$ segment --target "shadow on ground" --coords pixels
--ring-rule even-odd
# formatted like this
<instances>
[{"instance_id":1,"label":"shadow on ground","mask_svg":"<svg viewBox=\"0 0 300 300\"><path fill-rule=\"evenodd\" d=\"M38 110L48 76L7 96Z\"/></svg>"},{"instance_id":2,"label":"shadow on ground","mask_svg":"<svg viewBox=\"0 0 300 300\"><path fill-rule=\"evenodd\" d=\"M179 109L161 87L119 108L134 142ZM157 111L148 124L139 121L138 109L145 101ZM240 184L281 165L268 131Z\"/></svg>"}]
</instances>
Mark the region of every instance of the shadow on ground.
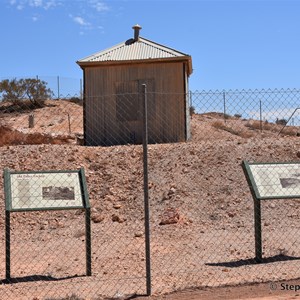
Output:
<instances>
[{"instance_id":1,"label":"shadow on ground","mask_svg":"<svg viewBox=\"0 0 300 300\"><path fill-rule=\"evenodd\" d=\"M245 259L235 261L225 262L207 263L204 265L213 266L219 266L232 268L239 267L247 265L252 265L260 263L261 264L265 264L277 262L288 261L296 260L300 260L300 257L289 256L281 254L280 255L276 255L271 257L263 258L262 258L261 262L258 262L255 258Z\"/></svg>"}]
</instances>

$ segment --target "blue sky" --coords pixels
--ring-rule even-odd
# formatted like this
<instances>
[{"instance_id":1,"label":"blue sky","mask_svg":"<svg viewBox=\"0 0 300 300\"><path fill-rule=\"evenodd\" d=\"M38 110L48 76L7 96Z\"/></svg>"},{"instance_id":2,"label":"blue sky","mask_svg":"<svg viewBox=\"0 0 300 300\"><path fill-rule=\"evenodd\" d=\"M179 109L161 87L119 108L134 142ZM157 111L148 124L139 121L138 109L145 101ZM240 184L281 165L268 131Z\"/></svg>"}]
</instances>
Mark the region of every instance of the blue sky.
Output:
<instances>
[{"instance_id":1,"label":"blue sky","mask_svg":"<svg viewBox=\"0 0 300 300\"><path fill-rule=\"evenodd\" d=\"M192 56L194 71L190 78L190 90L268 88L300 88L300 1L296 0L237 0L233 1L225 0L184 0L138 1L126 0L120 1L76 0L0 0L1 49L0 62L0 80L9 77L42 76L56 76L81 79L82 71L76 63L77 60L125 41L133 36L132 26L138 23L142 26L141 36L156 42L188 54Z\"/></svg>"}]
</instances>

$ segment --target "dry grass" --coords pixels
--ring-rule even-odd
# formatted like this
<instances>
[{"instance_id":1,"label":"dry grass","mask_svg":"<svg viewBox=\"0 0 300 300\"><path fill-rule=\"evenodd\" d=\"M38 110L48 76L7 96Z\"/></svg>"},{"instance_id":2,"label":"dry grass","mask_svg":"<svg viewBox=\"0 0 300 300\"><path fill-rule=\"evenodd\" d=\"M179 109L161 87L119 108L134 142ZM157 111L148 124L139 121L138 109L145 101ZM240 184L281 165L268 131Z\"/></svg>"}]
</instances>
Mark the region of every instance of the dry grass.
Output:
<instances>
[{"instance_id":1,"label":"dry grass","mask_svg":"<svg viewBox=\"0 0 300 300\"><path fill-rule=\"evenodd\" d=\"M232 129L232 128L225 125L224 122L220 121L214 121L212 124L213 127L219 129L227 131L234 134L239 135L236 133L238 132Z\"/></svg>"},{"instance_id":2,"label":"dry grass","mask_svg":"<svg viewBox=\"0 0 300 300\"><path fill-rule=\"evenodd\" d=\"M251 132L247 131L241 131L239 134L240 137L245 138L250 138L254 136L255 135Z\"/></svg>"},{"instance_id":3,"label":"dry grass","mask_svg":"<svg viewBox=\"0 0 300 300\"><path fill-rule=\"evenodd\" d=\"M253 121L249 121L245 124L245 128L246 127L253 130L264 130L275 131L279 130L277 129L274 130L275 126L276 128L278 127L274 124L273 124L266 122L262 122L258 120L251 120Z\"/></svg>"},{"instance_id":4,"label":"dry grass","mask_svg":"<svg viewBox=\"0 0 300 300\"><path fill-rule=\"evenodd\" d=\"M257 120L252 120L250 121L249 121L244 125L248 128L252 130L257 130L268 131L277 132L279 133L281 129L282 131L281 133L284 135L293 136L297 135L297 129L296 127L288 126L284 127L281 125L265 122L261 122Z\"/></svg>"},{"instance_id":5,"label":"dry grass","mask_svg":"<svg viewBox=\"0 0 300 300\"><path fill-rule=\"evenodd\" d=\"M223 130L235 135L239 136L243 138L249 138L253 136L253 134L249 132L240 130L236 130L230 127L225 125L224 122L220 121L216 121L212 123L212 125L214 128Z\"/></svg>"},{"instance_id":6,"label":"dry grass","mask_svg":"<svg viewBox=\"0 0 300 300\"><path fill-rule=\"evenodd\" d=\"M281 134L285 135L292 136L298 135L298 130L294 127L286 127L282 130Z\"/></svg>"}]
</instances>

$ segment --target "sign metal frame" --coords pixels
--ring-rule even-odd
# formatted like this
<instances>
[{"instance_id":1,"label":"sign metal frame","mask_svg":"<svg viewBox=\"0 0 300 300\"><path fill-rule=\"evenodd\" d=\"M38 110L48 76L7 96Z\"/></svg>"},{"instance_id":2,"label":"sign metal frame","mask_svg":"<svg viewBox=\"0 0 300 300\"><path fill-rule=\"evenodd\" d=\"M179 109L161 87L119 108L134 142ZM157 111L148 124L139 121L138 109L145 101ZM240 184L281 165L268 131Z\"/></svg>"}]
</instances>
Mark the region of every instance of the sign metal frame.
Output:
<instances>
[{"instance_id":1,"label":"sign metal frame","mask_svg":"<svg viewBox=\"0 0 300 300\"><path fill-rule=\"evenodd\" d=\"M3 173L4 181L5 209L5 231L6 243L5 247L6 251L6 280L11 279L11 266L10 219L10 215L15 212L34 211L63 210L85 209L86 260L86 276L92 276L91 265L91 210L84 168L77 170L59 170L37 171L11 171L5 168ZM69 187L47 187L45 188L41 187L38 178L62 177L63 176L73 176L76 187L67 188ZM35 185L35 190L38 190L38 196L31 197L30 193L30 189L26 195L19 195L13 184L16 180L16 175L21 182L24 177L29 183L32 178L36 178L39 189ZM34 198L43 199L43 195L47 199L41 204L42 201L34 200ZM26 201L20 202L15 201L16 197L20 200L24 196ZM59 202L57 198L62 198ZM76 189L76 196L74 190L74 189ZM65 194L58 194L61 192Z\"/></svg>"},{"instance_id":2,"label":"sign metal frame","mask_svg":"<svg viewBox=\"0 0 300 300\"><path fill-rule=\"evenodd\" d=\"M299 189L299 194L297 193L283 192L284 188L279 183L281 178L276 169L280 170L284 167L297 170L298 168L300 177L300 162L289 162L267 163L250 163L246 161L242 161L242 166L251 194L254 201L254 221L255 243L255 259L257 263L262 263L262 237L261 214L261 200L291 199L295 199L300 198L300 178L299 183L295 186ZM265 183L269 188L269 190L263 190L257 182L260 181L260 177L259 172L256 172L256 168L262 168L265 174L272 175L268 177L270 182ZM272 176L275 176L275 180L271 181ZM272 189L272 184L277 186Z\"/></svg>"}]
</instances>

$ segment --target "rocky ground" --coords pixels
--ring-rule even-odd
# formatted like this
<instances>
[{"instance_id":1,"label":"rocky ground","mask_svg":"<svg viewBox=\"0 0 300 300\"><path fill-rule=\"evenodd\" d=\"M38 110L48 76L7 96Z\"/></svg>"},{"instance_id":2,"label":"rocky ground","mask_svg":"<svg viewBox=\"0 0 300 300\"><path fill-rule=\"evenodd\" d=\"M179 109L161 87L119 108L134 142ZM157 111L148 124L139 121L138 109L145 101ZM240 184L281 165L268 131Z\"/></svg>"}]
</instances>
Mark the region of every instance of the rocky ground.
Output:
<instances>
[{"instance_id":1,"label":"rocky ground","mask_svg":"<svg viewBox=\"0 0 300 300\"><path fill-rule=\"evenodd\" d=\"M255 121L230 118L225 123L220 114L211 113L203 115L194 115L192 119L192 140L185 143L149 145L149 194L150 198L152 273L152 293L159 295L177 290L196 287L213 287L257 282L282 281L300 278L300 261L299 234L300 200L270 200L262 203L263 238L263 264L254 264L253 201L241 167L242 160L257 162L294 162L300 159L300 141L296 134L298 128L289 128L288 132L278 135L280 129L277 125L263 124L264 128ZM146 290L144 223L142 146L136 145L105 147L85 147L76 144L75 134L82 134L79 105L61 102L57 105L53 105L38 111L35 127L30 129L26 122L29 113L5 114L1 115L1 125L12 132L0 141L0 168L15 170L70 170L84 168L92 207L92 277L85 277L85 250L84 211L57 211L12 213L12 270L13 284L5 284L4 194L0 193L0 237L3 245L0 249L0 276L3 280L0 289L3 299L58 299L74 293L84 299L102 299L106 296L124 298L126 294L144 294ZM57 138L56 145L51 139L30 142L29 134L39 133L44 138ZM63 118L69 110L73 122L69 131L68 118ZM0 179L0 188L3 192L3 178ZM56 109L56 113L49 113L50 109Z\"/></svg>"}]
</instances>

